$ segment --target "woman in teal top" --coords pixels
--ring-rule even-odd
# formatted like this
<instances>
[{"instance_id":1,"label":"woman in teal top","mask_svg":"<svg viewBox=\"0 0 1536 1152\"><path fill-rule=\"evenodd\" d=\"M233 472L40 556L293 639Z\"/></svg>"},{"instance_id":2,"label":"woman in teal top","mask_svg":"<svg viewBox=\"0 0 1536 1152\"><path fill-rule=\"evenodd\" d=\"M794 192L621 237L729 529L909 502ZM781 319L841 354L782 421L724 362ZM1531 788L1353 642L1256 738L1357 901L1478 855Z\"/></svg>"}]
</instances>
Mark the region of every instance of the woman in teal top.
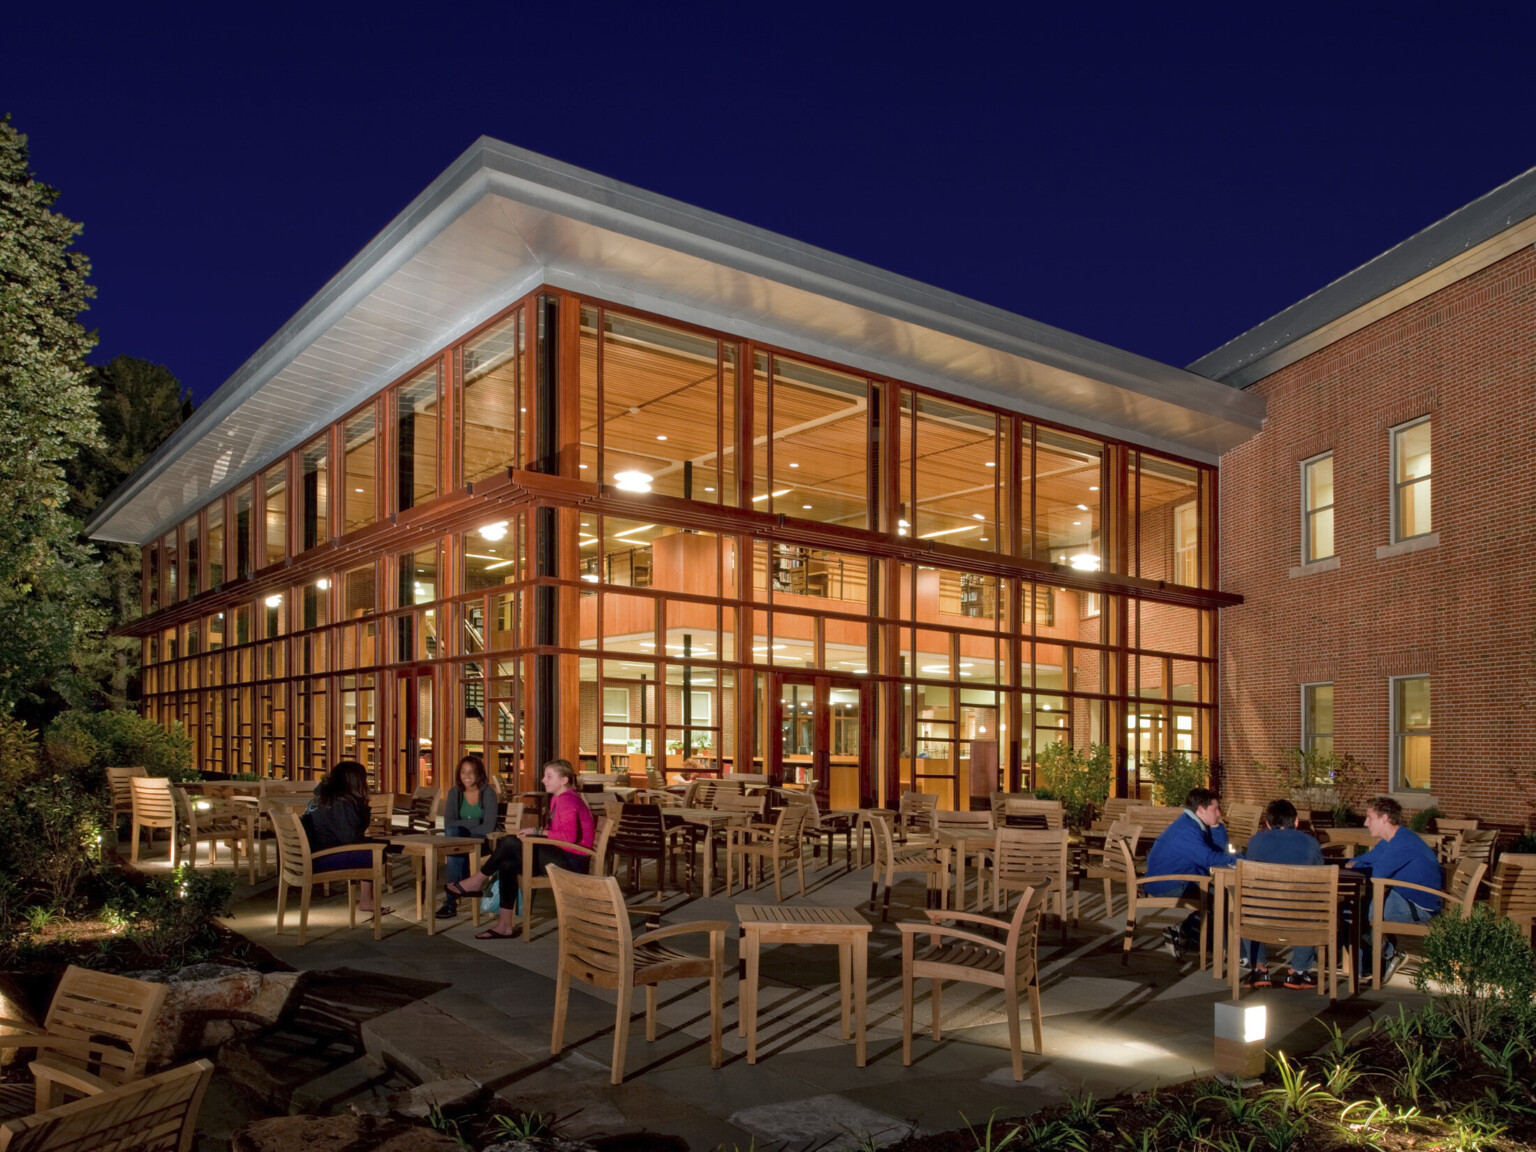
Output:
<instances>
[{"instance_id":1,"label":"woman in teal top","mask_svg":"<svg viewBox=\"0 0 1536 1152\"><path fill-rule=\"evenodd\" d=\"M463 757L458 766L458 781L448 792L444 807L444 833L450 836L471 836L485 838L495 829L498 816L498 797L491 785L483 762L479 756L471 754ZM468 860L464 855L449 856L446 863L448 879L452 882L462 881L468 874ZM436 915L446 917L457 915L456 899L450 894Z\"/></svg>"}]
</instances>

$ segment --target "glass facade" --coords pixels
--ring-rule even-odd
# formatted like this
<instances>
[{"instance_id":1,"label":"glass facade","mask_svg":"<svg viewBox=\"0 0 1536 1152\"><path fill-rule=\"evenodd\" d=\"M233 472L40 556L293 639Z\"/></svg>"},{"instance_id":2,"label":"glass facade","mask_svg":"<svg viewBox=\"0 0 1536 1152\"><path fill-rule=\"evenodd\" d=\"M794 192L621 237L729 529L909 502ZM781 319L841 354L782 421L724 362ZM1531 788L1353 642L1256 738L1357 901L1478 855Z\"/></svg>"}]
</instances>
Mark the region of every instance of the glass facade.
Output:
<instances>
[{"instance_id":1,"label":"glass facade","mask_svg":"<svg viewBox=\"0 0 1536 1152\"><path fill-rule=\"evenodd\" d=\"M146 549L145 710L186 726L207 769L313 775L342 754L363 760L378 786L406 792L472 750L519 790L535 785L535 758L563 754L591 769L662 775L687 761L815 783L836 806L875 802L916 787L957 808L993 790L1029 787L1037 753L1055 740L1114 747L1122 792L1140 789L1138 764L1168 748L1211 755L1215 725L1215 609L1227 599L1212 591L1214 470L721 334L562 295L558 322L533 324L537 300L524 300L203 511L201 560L213 594L196 630L161 628L153 614L175 606L199 518ZM559 489L518 482L545 443L555 444ZM345 538L392 511L403 515L372 555ZM540 408L532 381L554 362L554 404ZM257 578L222 592L225 556L235 572ZM547 343L559 338L581 353L560 362ZM477 489L511 468L514 484ZM343 498L330 500L332 467Z\"/></svg>"}]
</instances>

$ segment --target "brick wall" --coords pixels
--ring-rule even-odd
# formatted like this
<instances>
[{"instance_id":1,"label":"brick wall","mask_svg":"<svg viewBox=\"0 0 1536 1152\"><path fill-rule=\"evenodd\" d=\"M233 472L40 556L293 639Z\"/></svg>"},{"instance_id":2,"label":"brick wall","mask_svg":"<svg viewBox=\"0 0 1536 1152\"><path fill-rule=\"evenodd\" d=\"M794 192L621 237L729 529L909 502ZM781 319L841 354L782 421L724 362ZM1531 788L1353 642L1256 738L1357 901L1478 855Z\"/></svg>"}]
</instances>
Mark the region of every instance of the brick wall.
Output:
<instances>
[{"instance_id":1,"label":"brick wall","mask_svg":"<svg viewBox=\"0 0 1536 1152\"><path fill-rule=\"evenodd\" d=\"M1360 758L1384 790L1388 777L1390 725L1388 677L1423 672L1432 678L1432 793L1446 813L1525 826L1536 794L1536 590L1536 252L1528 247L1251 385L1269 403L1265 429L1221 459L1222 588L1245 596L1245 604L1221 612L1221 750L1227 794L1256 801L1277 794L1275 779L1254 764L1273 765L1300 740L1300 684L1324 680L1335 683L1335 749ZM1389 427L1425 414L1433 416L1432 520L1439 546L1382 560L1376 548L1390 542ZM1287 571L1300 563L1300 461L1330 449L1334 455L1336 570L1291 577Z\"/></svg>"}]
</instances>

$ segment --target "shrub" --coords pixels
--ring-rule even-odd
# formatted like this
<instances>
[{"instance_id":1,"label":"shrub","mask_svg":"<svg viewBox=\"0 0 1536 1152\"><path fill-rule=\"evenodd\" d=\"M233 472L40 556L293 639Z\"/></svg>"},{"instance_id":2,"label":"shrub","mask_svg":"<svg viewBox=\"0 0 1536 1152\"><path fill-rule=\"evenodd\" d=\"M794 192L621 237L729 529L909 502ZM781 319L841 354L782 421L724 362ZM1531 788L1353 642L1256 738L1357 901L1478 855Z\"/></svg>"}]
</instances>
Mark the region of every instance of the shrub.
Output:
<instances>
[{"instance_id":1,"label":"shrub","mask_svg":"<svg viewBox=\"0 0 1536 1152\"><path fill-rule=\"evenodd\" d=\"M1414 811L1408 823L1409 829L1416 833L1425 833L1430 831L1431 822L1437 818L1442 817L1446 814L1435 806L1430 806Z\"/></svg>"},{"instance_id":2,"label":"shrub","mask_svg":"<svg viewBox=\"0 0 1536 1152\"><path fill-rule=\"evenodd\" d=\"M1334 809L1335 816L1341 823L1350 803L1364 801L1372 777L1364 766L1352 754L1296 748L1287 751L1281 765L1272 769L1289 796L1297 800L1298 806L1320 806L1325 803Z\"/></svg>"},{"instance_id":3,"label":"shrub","mask_svg":"<svg viewBox=\"0 0 1536 1152\"><path fill-rule=\"evenodd\" d=\"M1506 1019L1521 1019L1529 1012L1532 995L1536 992L1536 954L1519 926L1509 919L1497 915L1485 905L1477 905L1469 916L1462 916L1459 908L1449 907L1433 921L1423 947L1423 960L1414 979L1417 989L1431 995L1436 1009L1445 1014L1468 1040L1479 1044ZM1439 985L1438 993L1430 986Z\"/></svg>"},{"instance_id":4,"label":"shrub","mask_svg":"<svg viewBox=\"0 0 1536 1152\"><path fill-rule=\"evenodd\" d=\"M59 770L77 775L88 788L105 788L105 767L142 765L151 776L169 777L173 782L184 783L199 778L192 766L191 742L178 724L168 731L155 722L131 712L117 711L86 712L77 710L60 714L43 735L49 760Z\"/></svg>"},{"instance_id":5,"label":"shrub","mask_svg":"<svg viewBox=\"0 0 1536 1152\"><path fill-rule=\"evenodd\" d=\"M1082 827L1091 820L1094 810L1101 806L1109 795L1113 772L1113 760L1111 751L1107 744L1091 744L1086 753L1064 741L1057 741L1040 750L1036 758L1037 779L1050 798L1062 802L1065 822L1072 827Z\"/></svg>"},{"instance_id":6,"label":"shrub","mask_svg":"<svg viewBox=\"0 0 1536 1152\"><path fill-rule=\"evenodd\" d=\"M77 907L84 895L84 883L98 870L103 806L101 797L86 791L75 781L65 776L44 776L15 790L0 807L0 863L23 897L40 896L57 908Z\"/></svg>"},{"instance_id":7,"label":"shrub","mask_svg":"<svg viewBox=\"0 0 1536 1152\"><path fill-rule=\"evenodd\" d=\"M1182 806L1189 791L1197 787L1205 787L1210 777L1210 766L1206 760L1186 752L1170 750L1141 760L1141 766L1152 783L1153 799L1156 804L1173 807Z\"/></svg>"},{"instance_id":8,"label":"shrub","mask_svg":"<svg viewBox=\"0 0 1536 1152\"><path fill-rule=\"evenodd\" d=\"M168 876L155 877L138 890L120 886L112 910L131 925L130 935L147 963L165 970L174 970L203 960L216 943L214 918L226 914L235 885L234 873L222 870L198 870L182 864Z\"/></svg>"},{"instance_id":9,"label":"shrub","mask_svg":"<svg viewBox=\"0 0 1536 1152\"><path fill-rule=\"evenodd\" d=\"M24 723L7 715L0 715L0 796L12 796L17 789L37 776L39 768L37 740L34 734Z\"/></svg>"}]
</instances>

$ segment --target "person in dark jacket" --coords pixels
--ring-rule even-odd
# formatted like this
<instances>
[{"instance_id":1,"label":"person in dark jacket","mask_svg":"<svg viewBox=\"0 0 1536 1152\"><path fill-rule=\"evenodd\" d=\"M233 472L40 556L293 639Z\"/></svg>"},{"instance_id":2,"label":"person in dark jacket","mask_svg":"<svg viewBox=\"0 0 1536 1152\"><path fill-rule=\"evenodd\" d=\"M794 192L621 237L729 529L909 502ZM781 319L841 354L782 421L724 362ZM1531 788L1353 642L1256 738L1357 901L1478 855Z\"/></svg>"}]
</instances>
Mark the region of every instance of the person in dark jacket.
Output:
<instances>
[{"instance_id":1,"label":"person in dark jacket","mask_svg":"<svg viewBox=\"0 0 1536 1152\"><path fill-rule=\"evenodd\" d=\"M457 783L448 791L443 810L445 835L485 839L497 828L499 797L489 781L483 760L477 755L467 754L459 762ZM468 877L468 857L461 855L450 855L445 862L448 882L462 881ZM456 899L450 892L436 915L440 917L451 917L457 914Z\"/></svg>"},{"instance_id":2,"label":"person in dark jacket","mask_svg":"<svg viewBox=\"0 0 1536 1152\"><path fill-rule=\"evenodd\" d=\"M342 761L335 764L315 789L315 796L301 818L311 850L317 851L349 845L375 842L366 834L371 821L367 771L363 765L355 761ZM372 863L372 851L360 849L326 857L314 863L315 873L366 867ZM359 910L372 912L374 904L374 885L368 881L361 881ZM382 912L387 915L393 910L385 907Z\"/></svg>"},{"instance_id":3,"label":"person in dark jacket","mask_svg":"<svg viewBox=\"0 0 1536 1152\"><path fill-rule=\"evenodd\" d=\"M1415 832L1402 827L1403 810L1401 804L1391 796L1379 796L1368 802L1364 827L1379 840L1370 850L1349 861L1346 867L1365 871L1372 877L1400 880L1436 890L1443 888L1444 876L1435 852ZM1442 898L1415 890L1391 889L1384 900L1384 918L1392 921L1425 923L1440 910ZM1401 963L1394 938L1389 935L1383 949L1384 959L1383 986L1389 981ZM1368 903L1365 923L1362 927L1363 949L1369 939L1370 908Z\"/></svg>"},{"instance_id":4,"label":"person in dark jacket","mask_svg":"<svg viewBox=\"0 0 1536 1152\"><path fill-rule=\"evenodd\" d=\"M1183 812L1154 842L1147 856L1147 875L1208 875L1213 867L1230 866L1234 859L1230 856L1218 795L1206 788L1198 787L1188 791ZM1201 911L1193 911L1178 927L1169 926L1164 932L1165 944L1176 958L1182 958L1183 952L1199 947ZM1146 885L1148 896L1197 895L1203 887L1192 882L1168 881Z\"/></svg>"},{"instance_id":5,"label":"person in dark jacket","mask_svg":"<svg viewBox=\"0 0 1536 1152\"><path fill-rule=\"evenodd\" d=\"M1321 866L1326 864L1318 841L1309 834L1296 828L1297 810L1289 800L1278 799L1268 804L1265 815L1265 827L1250 839L1245 854L1247 860L1272 864ZM1310 973L1317 952L1314 945L1298 945L1292 948L1289 970L1283 986L1292 989L1317 989L1316 976ZM1266 965L1266 946L1260 941L1243 940L1242 945L1250 962L1249 985L1256 988L1269 987L1273 984Z\"/></svg>"}]
</instances>

